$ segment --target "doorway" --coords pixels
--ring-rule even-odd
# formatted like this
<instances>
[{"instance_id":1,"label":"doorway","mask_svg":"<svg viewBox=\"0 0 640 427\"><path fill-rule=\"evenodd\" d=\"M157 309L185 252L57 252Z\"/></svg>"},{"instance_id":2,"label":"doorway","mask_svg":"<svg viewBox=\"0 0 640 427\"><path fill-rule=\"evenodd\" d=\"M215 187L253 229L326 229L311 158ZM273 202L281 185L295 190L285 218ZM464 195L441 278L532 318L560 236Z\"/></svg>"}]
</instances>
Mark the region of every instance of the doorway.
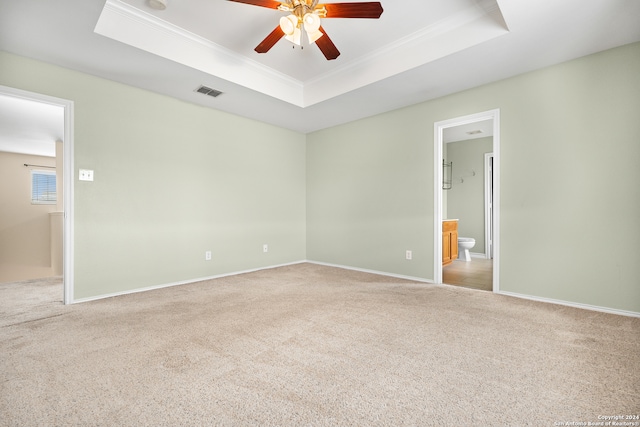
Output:
<instances>
[{"instance_id":1,"label":"doorway","mask_svg":"<svg viewBox=\"0 0 640 427\"><path fill-rule=\"evenodd\" d=\"M64 304L69 304L73 302L73 182L74 178L73 171L73 101L62 99L0 85L0 96L19 101L34 103L33 105L60 107L63 111L63 128L57 150L62 158L60 166L56 165L56 169L61 171L60 177L63 185L55 184L62 189L61 193L63 201L59 207L61 220L61 240L62 246L61 257L63 285L62 291ZM25 163L25 167L34 166ZM52 224L58 221L54 218Z\"/></svg>"},{"instance_id":2,"label":"doorway","mask_svg":"<svg viewBox=\"0 0 640 427\"><path fill-rule=\"evenodd\" d=\"M435 172L434 201L434 281L438 284L443 284L443 265L442 261L443 243L442 222L447 212L445 205L447 197L443 188L443 164L446 150L445 133L473 128L484 122L489 124L492 135L492 141L488 149L490 156L483 155L479 160L482 170L487 161L491 161L490 176L486 170L483 173L463 167L457 174L453 174L453 185L463 183L466 177L478 174L479 184L484 190L482 197L484 206L479 207L483 216L481 228L482 242L476 250L484 250L483 259L475 259L474 267L484 268L479 264L490 264L492 269L487 272L484 265L485 274L489 274L491 279L490 291L499 292L499 185L500 111L497 109L434 123L434 168ZM454 261L455 268L464 272L464 268L469 269L471 264L464 261ZM488 202L485 196L488 190L492 190L488 196ZM456 170L455 163L452 170Z\"/></svg>"}]
</instances>

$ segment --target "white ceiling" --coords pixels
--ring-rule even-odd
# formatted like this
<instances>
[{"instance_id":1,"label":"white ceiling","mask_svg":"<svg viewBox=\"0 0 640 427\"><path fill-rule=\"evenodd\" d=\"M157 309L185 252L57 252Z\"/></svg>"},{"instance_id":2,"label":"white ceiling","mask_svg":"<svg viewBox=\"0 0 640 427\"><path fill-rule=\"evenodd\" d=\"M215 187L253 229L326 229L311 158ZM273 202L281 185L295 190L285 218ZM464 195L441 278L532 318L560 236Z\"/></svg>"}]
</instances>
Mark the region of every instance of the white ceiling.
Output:
<instances>
[{"instance_id":1,"label":"white ceiling","mask_svg":"<svg viewBox=\"0 0 640 427\"><path fill-rule=\"evenodd\" d=\"M443 142L446 143L483 138L493 136L493 120L485 120L483 121L477 122L445 128L443 131Z\"/></svg>"},{"instance_id":2,"label":"white ceiling","mask_svg":"<svg viewBox=\"0 0 640 427\"><path fill-rule=\"evenodd\" d=\"M257 54L252 50L277 24L284 12L223 0L168 0L167 10L159 11L149 8L144 0L0 0L0 49L156 92L194 103L306 133L425 101L617 46L640 41L640 0L405 0L381 0L384 10L380 19L323 19L322 25L342 54L335 61L327 61L315 45L293 50L289 42L282 40L266 54ZM224 93L215 99L194 91L201 83Z\"/></svg>"},{"instance_id":3,"label":"white ceiling","mask_svg":"<svg viewBox=\"0 0 640 427\"><path fill-rule=\"evenodd\" d=\"M431 1L428 15L419 16L410 2L386 2L381 19L323 19L323 28L339 47L341 54L336 60L327 61L315 45L299 50L286 40L281 40L266 55L253 52L254 47L278 25L279 20L286 12L228 1L194 0L184 1L174 0L166 10L156 11L147 6L145 0L108 0L95 28L97 33L235 83L300 107L307 107L357 89L507 33L507 28L495 0L465 0Z\"/></svg>"},{"instance_id":4,"label":"white ceiling","mask_svg":"<svg viewBox=\"0 0 640 427\"><path fill-rule=\"evenodd\" d=\"M52 105L15 97L0 95L0 151L52 157L55 157L55 142L64 138L64 107Z\"/></svg>"}]
</instances>

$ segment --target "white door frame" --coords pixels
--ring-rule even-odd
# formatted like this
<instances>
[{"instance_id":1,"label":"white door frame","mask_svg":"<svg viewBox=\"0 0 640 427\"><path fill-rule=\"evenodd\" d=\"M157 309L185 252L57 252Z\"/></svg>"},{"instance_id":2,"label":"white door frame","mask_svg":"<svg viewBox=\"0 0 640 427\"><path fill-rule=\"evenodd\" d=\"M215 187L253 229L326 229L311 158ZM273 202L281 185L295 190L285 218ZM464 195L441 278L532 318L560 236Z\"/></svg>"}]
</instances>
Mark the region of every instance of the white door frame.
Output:
<instances>
[{"instance_id":1,"label":"white door frame","mask_svg":"<svg viewBox=\"0 0 640 427\"><path fill-rule=\"evenodd\" d=\"M74 105L73 101L27 91L0 85L0 94L47 104L59 106L64 109L63 165L63 208L64 212L63 227L63 269L64 291L63 298L64 304L73 304L74 286L74 275L73 220L73 210L74 202L73 185L75 177L73 171L73 137Z\"/></svg>"},{"instance_id":2,"label":"white door frame","mask_svg":"<svg viewBox=\"0 0 640 427\"><path fill-rule=\"evenodd\" d=\"M493 258L493 225L492 221L493 215L493 164L492 160L494 156L492 152L484 154L484 182L485 192L484 196L485 204L484 213L485 211L485 258L489 259Z\"/></svg>"},{"instance_id":3,"label":"white door frame","mask_svg":"<svg viewBox=\"0 0 640 427\"><path fill-rule=\"evenodd\" d=\"M444 129L466 124L489 120L493 120L493 148L494 164L493 177L494 185L493 192L494 198L493 209L493 292L499 292L499 255L500 193L500 109L496 109L437 122L434 123L434 240L434 282L442 285L442 214L443 196L442 191L443 173L442 169L444 146Z\"/></svg>"}]
</instances>

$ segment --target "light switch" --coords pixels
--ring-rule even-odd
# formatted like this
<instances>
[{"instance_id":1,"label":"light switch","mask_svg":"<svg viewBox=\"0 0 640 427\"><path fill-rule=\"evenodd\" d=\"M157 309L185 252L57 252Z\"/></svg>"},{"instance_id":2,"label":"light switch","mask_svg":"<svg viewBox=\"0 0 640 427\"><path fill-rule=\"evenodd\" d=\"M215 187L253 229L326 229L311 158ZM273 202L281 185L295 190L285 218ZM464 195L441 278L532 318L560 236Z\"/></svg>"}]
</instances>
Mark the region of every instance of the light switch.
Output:
<instances>
[{"instance_id":1,"label":"light switch","mask_svg":"<svg viewBox=\"0 0 640 427\"><path fill-rule=\"evenodd\" d=\"M92 170L79 169L79 180L82 181L91 181L95 180L93 178L94 171Z\"/></svg>"}]
</instances>

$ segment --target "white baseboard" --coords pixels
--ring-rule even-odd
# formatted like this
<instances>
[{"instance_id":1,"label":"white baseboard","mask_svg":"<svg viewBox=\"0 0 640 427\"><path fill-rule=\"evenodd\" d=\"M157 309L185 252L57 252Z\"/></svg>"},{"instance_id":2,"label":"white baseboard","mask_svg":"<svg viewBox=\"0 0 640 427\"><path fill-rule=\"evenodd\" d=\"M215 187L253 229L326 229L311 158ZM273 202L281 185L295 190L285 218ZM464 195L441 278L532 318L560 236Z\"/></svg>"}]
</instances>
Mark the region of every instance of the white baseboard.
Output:
<instances>
[{"instance_id":1,"label":"white baseboard","mask_svg":"<svg viewBox=\"0 0 640 427\"><path fill-rule=\"evenodd\" d=\"M636 312L609 308L560 300L551 299L551 298L538 297L503 291L497 291L493 293L502 295L542 302L561 305L576 308L632 317L640 317L640 313ZM385 276L427 283L434 284L434 281L416 277L394 274L381 271L357 268L343 265L320 262L311 260L305 262L321 265L369 273ZM453 285L441 284L440 286L451 286L459 288ZM472 289L468 289L472 291L487 292ZM485 254L479 254L484 258Z\"/></svg>"},{"instance_id":2,"label":"white baseboard","mask_svg":"<svg viewBox=\"0 0 640 427\"><path fill-rule=\"evenodd\" d=\"M640 317L640 312L636 312L616 309L579 303L534 296L504 291L496 291L497 294L530 300L548 303L589 310L631 317Z\"/></svg>"},{"instance_id":3,"label":"white baseboard","mask_svg":"<svg viewBox=\"0 0 640 427\"><path fill-rule=\"evenodd\" d=\"M434 284L434 281L418 277L395 274L387 272L360 268L342 265L309 260L302 260L293 262L233 272L170 283L157 285L90 297L86 298L74 299L71 304L88 302L102 299L148 291L198 282L266 270L287 266L305 263L308 263L374 274L425 283ZM498 294L518 298L536 301L601 312L631 317L640 317L640 312L636 312L573 302L529 295L499 290L494 293Z\"/></svg>"},{"instance_id":4,"label":"white baseboard","mask_svg":"<svg viewBox=\"0 0 640 427\"><path fill-rule=\"evenodd\" d=\"M231 272L218 275L197 278L176 282L151 286L107 294L100 295L86 298L75 299L71 302L72 304L92 301L119 296L160 289L170 287L199 282L209 280L221 278L259 271L272 269L286 266L299 264L307 262L306 259L294 262L281 264L240 271Z\"/></svg>"},{"instance_id":5,"label":"white baseboard","mask_svg":"<svg viewBox=\"0 0 640 427\"><path fill-rule=\"evenodd\" d=\"M339 268L367 273L375 274L383 276L391 277L419 282L426 283L434 284L434 281L422 278L410 276L395 274L387 272L382 271L365 269L349 266L328 263L310 260L307 260L308 263L326 266Z\"/></svg>"}]
</instances>

